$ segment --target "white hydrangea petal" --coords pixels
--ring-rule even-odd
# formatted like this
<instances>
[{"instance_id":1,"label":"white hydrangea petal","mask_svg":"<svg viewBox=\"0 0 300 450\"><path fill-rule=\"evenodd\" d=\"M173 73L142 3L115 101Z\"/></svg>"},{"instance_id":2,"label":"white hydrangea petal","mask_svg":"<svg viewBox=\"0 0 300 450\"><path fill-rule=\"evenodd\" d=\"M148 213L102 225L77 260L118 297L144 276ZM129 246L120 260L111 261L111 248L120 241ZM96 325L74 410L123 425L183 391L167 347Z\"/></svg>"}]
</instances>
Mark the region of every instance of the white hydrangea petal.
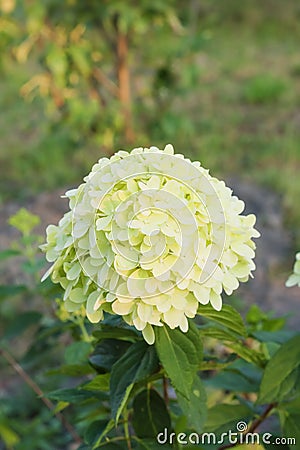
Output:
<instances>
[{"instance_id":1,"label":"white hydrangea petal","mask_svg":"<svg viewBox=\"0 0 300 450\"><path fill-rule=\"evenodd\" d=\"M86 301L85 297L81 288L75 288L70 292L69 299L74 303L82 303Z\"/></svg>"},{"instance_id":2,"label":"white hydrangea petal","mask_svg":"<svg viewBox=\"0 0 300 450\"><path fill-rule=\"evenodd\" d=\"M170 155L174 155L174 149L173 145L169 144L167 144L164 149L164 152Z\"/></svg>"},{"instance_id":3,"label":"white hydrangea petal","mask_svg":"<svg viewBox=\"0 0 300 450\"><path fill-rule=\"evenodd\" d=\"M77 279L81 271L81 266L79 262L75 262L77 263L73 263L69 270L67 271L66 276L68 280L73 280Z\"/></svg>"},{"instance_id":4,"label":"white hydrangea petal","mask_svg":"<svg viewBox=\"0 0 300 450\"><path fill-rule=\"evenodd\" d=\"M146 342L150 345L154 344L155 340L155 336L153 328L150 324L147 324L145 328L142 331L143 336Z\"/></svg>"},{"instance_id":5,"label":"white hydrangea petal","mask_svg":"<svg viewBox=\"0 0 300 450\"><path fill-rule=\"evenodd\" d=\"M138 331L142 331L147 326L146 322L144 322L139 316L133 318L133 323L135 327Z\"/></svg>"},{"instance_id":6,"label":"white hydrangea petal","mask_svg":"<svg viewBox=\"0 0 300 450\"><path fill-rule=\"evenodd\" d=\"M103 311L97 309L101 306L101 302L104 300L100 293L96 291L90 294L87 300L86 309L86 314L91 323L98 323L103 317Z\"/></svg>"},{"instance_id":7,"label":"white hydrangea petal","mask_svg":"<svg viewBox=\"0 0 300 450\"><path fill-rule=\"evenodd\" d=\"M157 298L160 299L156 302L156 306L159 312L164 313L165 313L170 310L171 306L171 302L169 296L167 295L162 295Z\"/></svg>"},{"instance_id":8,"label":"white hydrangea petal","mask_svg":"<svg viewBox=\"0 0 300 450\"><path fill-rule=\"evenodd\" d=\"M42 277L41 280L41 282L45 281L51 274L53 272L54 266L53 264L45 273Z\"/></svg>"},{"instance_id":9,"label":"white hydrangea petal","mask_svg":"<svg viewBox=\"0 0 300 450\"><path fill-rule=\"evenodd\" d=\"M224 275L223 282L223 286L229 296L233 291L237 289L239 285L239 283L236 277L235 277L229 272L228 272Z\"/></svg>"},{"instance_id":10,"label":"white hydrangea petal","mask_svg":"<svg viewBox=\"0 0 300 450\"><path fill-rule=\"evenodd\" d=\"M68 299L64 302L65 309L69 312L74 312L78 311L81 307L81 304L79 303L75 303Z\"/></svg>"},{"instance_id":11,"label":"white hydrangea petal","mask_svg":"<svg viewBox=\"0 0 300 450\"><path fill-rule=\"evenodd\" d=\"M237 242L233 242L231 246L232 250L236 252L239 255L243 256L248 259L250 259L254 257L255 256L255 252L248 246L242 243Z\"/></svg>"},{"instance_id":12,"label":"white hydrangea petal","mask_svg":"<svg viewBox=\"0 0 300 450\"><path fill-rule=\"evenodd\" d=\"M220 311L222 308L222 299L221 295L217 294L212 290L210 296L210 302L214 309L218 311Z\"/></svg>"},{"instance_id":13,"label":"white hydrangea petal","mask_svg":"<svg viewBox=\"0 0 300 450\"><path fill-rule=\"evenodd\" d=\"M123 303L118 300L115 300L112 304L112 309L114 313L121 315L126 315L132 312L132 311L134 307L134 301Z\"/></svg>"},{"instance_id":14,"label":"white hydrangea petal","mask_svg":"<svg viewBox=\"0 0 300 450\"><path fill-rule=\"evenodd\" d=\"M103 230L108 230L112 220L112 216L105 216L107 217L98 218L96 222L96 228L98 231Z\"/></svg>"},{"instance_id":15,"label":"white hydrangea petal","mask_svg":"<svg viewBox=\"0 0 300 450\"><path fill-rule=\"evenodd\" d=\"M179 311L172 307L173 308L171 308L163 314L164 322L172 329L178 327L181 322L183 316L183 312L181 311Z\"/></svg>"},{"instance_id":16,"label":"white hydrangea petal","mask_svg":"<svg viewBox=\"0 0 300 450\"><path fill-rule=\"evenodd\" d=\"M145 322L149 322L150 319L153 312L153 307L150 305L140 302L138 305L137 309L137 313L140 318Z\"/></svg>"},{"instance_id":17,"label":"white hydrangea petal","mask_svg":"<svg viewBox=\"0 0 300 450\"><path fill-rule=\"evenodd\" d=\"M189 327L188 321L186 316L184 315L182 318L180 323L179 326L182 332L184 332L184 333L188 331L188 325Z\"/></svg>"},{"instance_id":18,"label":"white hydrangea petal","mask_svg":"<svg viewBox=\"0 0 300 450\"><path fill-rule=\"evenodd\" d=\"M290 287L295 286L298 284L300 287L300 276L298 274L292 273L294 274L291 274L286 282L286 287Z\"/></svg>"},{"instance_id":19,"label":"white hydrangea petal","mask_svg":"<svg viewBox=\"0 0 300 450\"><path fill-rule=\"evenodd\" d=\"M196 298L201 304L205 305L209 303L210 295L210 289L209 289L204 286L200 284L195 284L194 282L193 287L193 292Z\"/></svg>"}]
</instances>

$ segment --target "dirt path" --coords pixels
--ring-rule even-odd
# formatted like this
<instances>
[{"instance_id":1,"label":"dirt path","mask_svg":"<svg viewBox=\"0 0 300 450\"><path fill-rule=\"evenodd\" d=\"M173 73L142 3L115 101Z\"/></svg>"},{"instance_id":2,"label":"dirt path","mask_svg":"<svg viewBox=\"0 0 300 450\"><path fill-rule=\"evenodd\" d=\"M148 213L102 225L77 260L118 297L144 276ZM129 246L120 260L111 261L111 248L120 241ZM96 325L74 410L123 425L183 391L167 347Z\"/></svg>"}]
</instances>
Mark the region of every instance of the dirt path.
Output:
<instances>
[{"instance_id":1,"label":"dirt path","mask_svg":"<svg viewBox=\"0 0 300 450\"><path fill-rule=\"evenodd\" d=\"M227 184L231 186L236 194L246 202L246 213L255 213L257 217L257 227L262 235L257 241L257 252L255 277L246 284L240 287L238 293L245 301L247 305L256 303L267 311L274 311L276 315L289 314L288 325L295 329L300 329L300 288L285 288L285 281L292 268L296 249L292 247L292 238L283 226L283 216L279 197L274 193L255 185L235 179L228 179ZM42 222L38 230L44 236L46 226L50 223L56 223L68 207L66 199L61 199L64 189L49 193L44 193L21 205L17 203L10 203L2 207L0 222L0 249L7 248L12 240L17 238L17 232L7 225L7 219L22 206L26 206L30 211L40 216Z\"/></svg>"},{"instance_id":2,"label":"dirt path","mask_svg":"<svg viewBox=\"0 0 300 450\"><path fill-rule=\"evenodd\" d=\"M248 304L256 303L266 311L274 311L276 315L281 315L285 314L289 315L288 323L292 328L300 330L300 290L298 287L292 288L285 288L285 282L292 269L297 249L294 249L291 234L283 227L283 211L280 202L279 196L270 191L259 186L233 179L228 179L227 183L233 190L235 194L245 201L246 205L246 213L254 213L257 217L257 227L261 234L260 238L256 240L257 246L256 257L255 261L257 268L254 274L254 278L249 280L247 284L241 286L238 291Z\"/></svg>"}]
</instances>

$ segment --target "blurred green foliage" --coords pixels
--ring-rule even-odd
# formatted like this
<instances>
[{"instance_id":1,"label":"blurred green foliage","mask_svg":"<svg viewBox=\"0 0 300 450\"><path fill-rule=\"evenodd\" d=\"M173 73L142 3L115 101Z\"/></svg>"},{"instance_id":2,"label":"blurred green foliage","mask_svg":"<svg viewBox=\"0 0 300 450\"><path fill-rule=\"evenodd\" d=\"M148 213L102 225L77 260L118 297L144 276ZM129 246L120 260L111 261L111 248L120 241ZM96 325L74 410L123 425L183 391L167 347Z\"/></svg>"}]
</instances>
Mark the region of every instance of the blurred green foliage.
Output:
<instances>
[{"instance_id":1,"label":"blurred green foliage","mask_svg":"<svg viewBox=\"0 0 300 450\"><path fill-rule=\"evenodd\" d=\"M199 160L216 175L239 174L277 190L282 195L287 214L287 222L296 230L300 222L300 211L295 206L300 194L300 185L297 175L300 158L299 104L300 94L298 79L299 6L296 0L245 1L231 0L224 2L212 0L182 2L175 0L149 2L107 1L83 3L75 0L63 2L49 1L34 2L17 0L2 0L0 23L1 74L0 87L0 108L5 112L0 118L2 145L0 157L2 172L0 187L4 199L16 194L22 197L37 191L72 184L85 174L95 160L120 148L154 144L159 146L172 141L178 150Z\"/></svg>"},{"instance_id":2,"label":"blurred green foliage","mask_svg":"<svg viewBox=\"0 0 300 450\"><path fill-rule=\"evenodd\" d=\"M174 143L177 150L199 160L217 176L237 173L256 182L265 184L281 194L286 211L286 222L292 226L299 242L300 211L295 207L300 195L300 184L297 174L300 159L299 90L298 75L300 62L298 48L300 33L298 23L300 13L297 0L237 1L222 2L211 0L182 2L175 0L149 2L107 1L83 3L75 0L63 2L49 1L33 2L17 0L2 0L0 22L0 109L6 113L0 115L1 145L0 160L2 171L0 183L2 200L17 195L22 198L33 192L76 183L99 157L125 147L155 145L161 146L168 142Z\"/></svg>"},{"instance_id":3,"label":"blurred green foliage","mask_svg":"<svg viewBox=\"0 0 300 450\"><path fill-rule=\"evenodd\" d=\"M246 84L244 90L244 96L246 101L250 103L262 104L273 103L278 100L285 90L285 85L281 79L273 78L275 77L265 74L250 79Z\"/></svg>"},{"instance_id":4,"label":"blurred green foliage","mask_svg":"<svg viewBox=\"0 0 300 450\"><path fill-rule=\"evenodd\" d=\"M196 51L201 47L202 35L189 28L189 17L193 12L191 5L183 8L177 0L159 1L107 1L83 3L79 1L58 2L54 0L41 2L3 0L0 33L3 58L3 86L10 85L13 90L19 82L21 95L32 104L27 110L38 111L34 121L23 117L20 132L27 131L33 140L18 151L19 158L14 162L7 161L7 152L3 153L4 164L9 166L10 176L16 183L28 181L33 188L41 188L41 179L35 176L32 180L33 168L44 171L43 187L52 187L56 184L70 183L83 174L95 159L120 147L149 141L149 132L169 110L174 96L182 96L197 79ZM18 80L10 81L11 72L20 71L22 67L26 74ZM20 181L22 165L24 175ZM178 122L182 118L173 115ZM4 187L8 178L1 183ZM187 67L182 71L182 63ZM12 122L13 116L7 122Z\"/></svg>"}]
</instances>

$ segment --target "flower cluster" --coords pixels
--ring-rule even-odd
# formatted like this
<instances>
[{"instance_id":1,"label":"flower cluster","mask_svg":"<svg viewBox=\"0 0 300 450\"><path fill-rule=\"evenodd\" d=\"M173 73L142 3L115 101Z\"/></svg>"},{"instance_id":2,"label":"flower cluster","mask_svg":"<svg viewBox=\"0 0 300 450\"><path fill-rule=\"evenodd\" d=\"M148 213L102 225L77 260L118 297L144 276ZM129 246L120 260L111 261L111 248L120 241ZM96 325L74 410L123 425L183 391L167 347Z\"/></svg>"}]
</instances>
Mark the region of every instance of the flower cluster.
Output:
<instances>
[{"instance_id":1,"label":"flower cluster","mask_svg":"<svg viewBox=\"0 0 300 450\"><path fill-rule=\"evenodd\" d=\"M101 158L79 187L66 193L69 199L70 209L59 222L58 226L50 225L47 229L47 243L42 246L48 261L54 263L45 276L51 275L53 281L61 284L65 291L64 298L66 310L72 313L84 307L88 318L92 323L101 321L104 311L122 316L126 322L142 332L146 341L151 345L155 340L153 326L167 325L172 329L178 327L185 333L188 328L188 318L193 318L201 310L201 306L210 303L218 311L222 306L222 291L231 294L241 282L247 281L254 267L255 245L252 238L260 236L254 228L256 217L252 214L243 216L244 203L235 196L225 183L214 178L197 162L193 162L174 152L170 144L163 151L155 147L134 149L130 152L120 151L110 158Z\"/></svg>"},{"instance_id":2,"label":"flower cluster","mask_svg":"<svg viewBox=\"0 0 300 450\"><path fill-rule=\"evenodd\" d=\"M288 287L291 287L297 285L300 287L300 253L299 251L296 255L296 260L294 264L293 271L293 272L289 277L286 283L287 288Z\"/></svg>"}]
</instances>

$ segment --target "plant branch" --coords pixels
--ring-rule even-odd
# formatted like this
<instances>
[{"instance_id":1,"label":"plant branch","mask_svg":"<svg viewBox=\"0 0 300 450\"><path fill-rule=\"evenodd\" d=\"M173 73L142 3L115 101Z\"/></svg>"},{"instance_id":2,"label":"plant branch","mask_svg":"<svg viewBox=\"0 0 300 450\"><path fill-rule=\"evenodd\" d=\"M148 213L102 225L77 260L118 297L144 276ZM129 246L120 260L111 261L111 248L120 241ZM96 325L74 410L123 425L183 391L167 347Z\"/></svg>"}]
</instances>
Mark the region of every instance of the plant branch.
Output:
<instances>
[{"instance_id":1,"label":"plant branch","mask_svg":"<svg viewBox=\"0 0 300 450\"><path fill-rule=\"evenodd\" d=\"M253 422L247 433L253 433L268 416L274 407L276 407L277 403L270 403L266 409L261 416L260 416L255 420Z\"/></svg>"},{"instance_id":2,"label":"plant branch","mask_svg":"<svg viewBox=\"0 0 300 450\"><path fill-rule=\"evenodd\" d=\"M123 411L124 419L124 429L125 437L128 449L128 450L132 450L131 442L130 438L129 423L129 413L127 408L126 406L124 413Z\"/></svg>"},{"instance_id":3,"label":"plant branch","mask_svg":"<svg viewBox=\"0 0 300 450\"><path fill-rule=\"evenodd\" d=\"M92 73L94 78L101 84L102 84L109 93L115 97L119 97L119 89L117 85L105 75L101 69L97 67L98 68L94 68Z\"/></svg>"},{"instance_id":4,"label":"plant branch","mask_svg":"<svg viewBox=\"0 0 300 450\"><path fill-rule=\"evenodd\" d=\"M21 366L14 358L11 354L4 349L0 349L0 353L3 357L15 371L23 380L38 396L51 412L53 412L56 417L72 437L76 443L81 444L82 441L76 430L73 427L60 412L54 412L55 405L48 399L44 396L43 392L37 384L27 373Z\"/></svg>"},{"instance_id":5,"label":"plant branch","mask_svg":"<svg viewBox=\"0 0 300 450\"><path fill-rule=\"evenodd\" d=\"M121 105L123 115L124 125L125 138L128 144L134 141L133 119L132 112L132 104L130 84L129 55L129 38L128 33L123 33L119 28L117 19L116 25L117 37L117 46L116 50L117 62L117 73L119 89L119 98Z\"/></svg>"},{"instance_id":6,"label":"plant branch","mask_svg":"<svg viewBox=\"0 0 300 450\"><path fill-rule=\"evenodd\" d=\"M250 434L255 432L257 429L264 421L269 415L270 413L277 404L275 403L270 403L262 414L255 420L253 422L249 429L242 433L246 436ZM218 448L218 450L223 450L235 447L235 446L240 445L240 442L235 442L237 443L233 443L227 444Z\"/></svg>"},{"instance_id":7,"label":"plant branch","mask_svg":"<svg viewBox=\"0 0 300 450\"><path fill-rule=\"evenodd\" d=\"M111 439L106 439L106 442L103 442L98 445L97 448L103 447L107 445L108 444L116 442L126 441L126 438L123 436L116 436L118 437L109 438Z\"/></svg>"},{"instance_id":8,"label":"plant branch","mask_svg":"<svg viewBox=\"0 0 300 450\"><path fill-rule=\"evenodd\" d=\"M92 339L89 335L86 329L84 322L84 318L80 317L77 318L79 319L75 322L79 327L81 331L83 340L85 342L90 343Z\"/></svg>"}]
</instances>

